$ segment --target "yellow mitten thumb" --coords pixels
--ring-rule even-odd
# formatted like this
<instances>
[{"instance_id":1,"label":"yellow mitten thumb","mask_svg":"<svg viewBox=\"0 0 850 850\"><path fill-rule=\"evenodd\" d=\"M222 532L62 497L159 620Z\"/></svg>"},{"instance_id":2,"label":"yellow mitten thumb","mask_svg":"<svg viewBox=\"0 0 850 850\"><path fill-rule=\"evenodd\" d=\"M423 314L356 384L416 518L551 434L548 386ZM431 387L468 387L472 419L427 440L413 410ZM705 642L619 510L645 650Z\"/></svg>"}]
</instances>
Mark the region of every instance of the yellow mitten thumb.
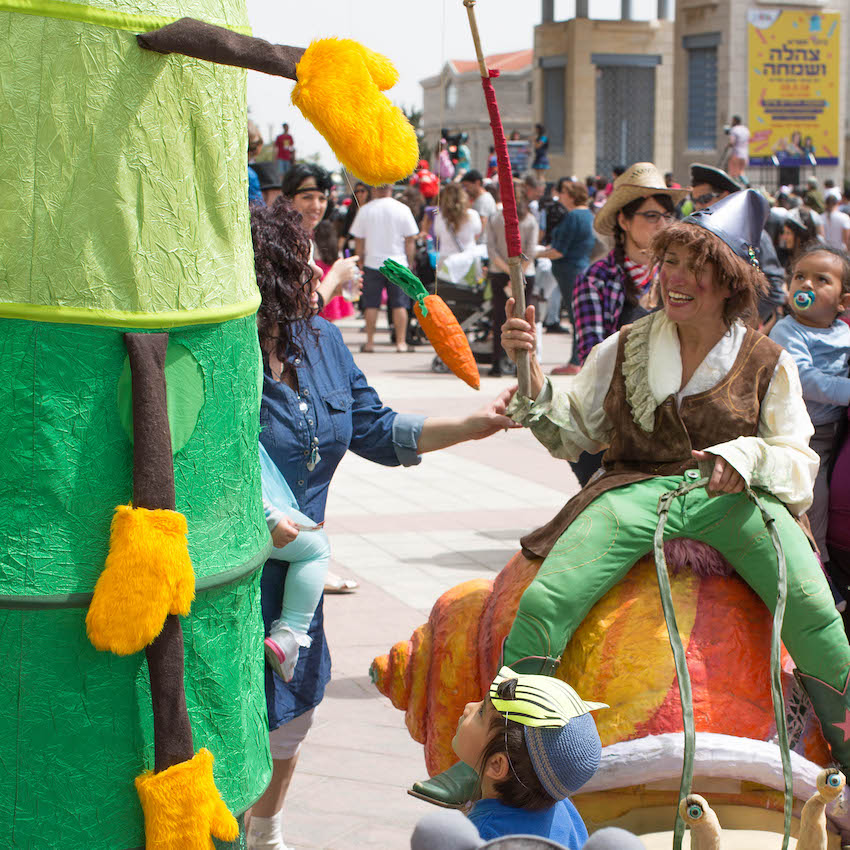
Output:
<instances>
[{"instance_id":1,"label":"yellow mitten thumb","mask_svg":"<svg viewBox=\"0 0 850 850\"><path fill-rule=\"evenodd\" d=\"M224 803L215 785L212 769L214 758L207 749L202 748L191 760L175 765L159 773L148 771L136 778L135 784L142 807L145 821L146 850L213 850L211 834L223 841L234 841L239 835L238 823Z\"/></svg>"},{"instance_id":2,"label":"yellow mitten thumb","mask_svg":"<svg viewBox=\"0 0 850 850\"><path fill-rule=\"evenodd\" d=\"M313 42L304 53L296 68L297 82L292 94L292 101L325 138L342 164L356 177L371 185L393 183L409 175L416 167L419 152L415 131L399 108L392 105L380 90L391 87L397 79L397 72L387 58L365 48L355 41L344 39L324 39Z\"/></svg>"},{"instance_id":3,"label":"yellow mitten thumb","mask_svg":"<svg viewBox=\"0 0 850 850\"><path fill-rule=\"evenodd\" d=\"M194 594L194 576L187 548L187 527L185 517L178 512L118 506L113 517L109 549L104 570L97 582L86 619L87 632L92 644L99 650L108 650L120 655L128 655L140 651L158 636L168 614L188 615Z\"/></svg>"}]
</instances>

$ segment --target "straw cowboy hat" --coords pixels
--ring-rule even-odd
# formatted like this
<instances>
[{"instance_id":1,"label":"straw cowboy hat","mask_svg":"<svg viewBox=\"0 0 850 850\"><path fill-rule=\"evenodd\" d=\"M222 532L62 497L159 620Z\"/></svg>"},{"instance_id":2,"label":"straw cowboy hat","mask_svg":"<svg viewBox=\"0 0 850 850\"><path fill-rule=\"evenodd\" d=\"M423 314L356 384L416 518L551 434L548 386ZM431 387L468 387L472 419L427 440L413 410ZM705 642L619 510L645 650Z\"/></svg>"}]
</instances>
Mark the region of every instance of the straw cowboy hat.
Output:
<instances>
[{"instance_id":1,"label":"straw cowboy hat","mask_svg":"<svg viewBox=\"0 0 850 850\"><path fill-rule=\"evenodd\" d=\"M669 195L675 204L690 193L688 188L676 189L667 188L663 177L654 164L646 162L632 164L614 183L614 187L610 196L595 218L594 227L599 234L609 236L613 234L618 211L637 198L647 198L657 194Z\"/></svg>"}]
</instances>

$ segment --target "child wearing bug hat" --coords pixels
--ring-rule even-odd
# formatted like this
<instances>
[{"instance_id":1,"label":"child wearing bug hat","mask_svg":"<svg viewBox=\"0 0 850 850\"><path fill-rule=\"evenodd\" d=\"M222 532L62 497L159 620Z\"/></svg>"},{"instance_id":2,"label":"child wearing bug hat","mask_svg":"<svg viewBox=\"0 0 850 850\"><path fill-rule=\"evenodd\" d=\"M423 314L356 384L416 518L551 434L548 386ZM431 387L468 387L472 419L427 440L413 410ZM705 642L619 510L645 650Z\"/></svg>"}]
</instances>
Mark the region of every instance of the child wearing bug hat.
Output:
<instances>
[{"instance_id":1,"label":"child wearing bug hat","mask_svg":"<svg viewBox=\"0 0 850 850\"><path fill-rule=\"evenodd\" d=\"M607 707L604 703L584 702L569 685L557 679L541 675L519 675L507 667L502 667L482 702L468 703L460 719L452 746L459 758L479 773L479 797L468 815L484 840L512 834L537 835L554 840L573 850L581 848L587 839L587 830L577 810L568 798L593 776L600 762L601 743L590 711Z\"/></svg>"}]
</instances>

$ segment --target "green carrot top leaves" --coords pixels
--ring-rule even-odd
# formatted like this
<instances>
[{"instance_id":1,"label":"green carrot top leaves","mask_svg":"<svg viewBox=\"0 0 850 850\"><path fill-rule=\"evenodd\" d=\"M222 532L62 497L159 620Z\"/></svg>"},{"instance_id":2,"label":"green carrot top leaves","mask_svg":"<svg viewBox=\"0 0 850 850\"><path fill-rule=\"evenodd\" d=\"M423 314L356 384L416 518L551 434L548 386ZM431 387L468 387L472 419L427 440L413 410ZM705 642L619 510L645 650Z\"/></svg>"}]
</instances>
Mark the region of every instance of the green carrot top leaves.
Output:
<instances>
[{"instance_id":1,"label":"green carrot top leaves","mask_svg":"<svg viewBox=\"0 0 850 850\"><path fill-rule=\"evenodd\" d=\"M418 301L423 316L427 316L428 310L423 301L429 294L419 279L405 266L391 259L386 259L379 270L390 282L398 286L410 297Z\"/></svg>"}]
</instances>

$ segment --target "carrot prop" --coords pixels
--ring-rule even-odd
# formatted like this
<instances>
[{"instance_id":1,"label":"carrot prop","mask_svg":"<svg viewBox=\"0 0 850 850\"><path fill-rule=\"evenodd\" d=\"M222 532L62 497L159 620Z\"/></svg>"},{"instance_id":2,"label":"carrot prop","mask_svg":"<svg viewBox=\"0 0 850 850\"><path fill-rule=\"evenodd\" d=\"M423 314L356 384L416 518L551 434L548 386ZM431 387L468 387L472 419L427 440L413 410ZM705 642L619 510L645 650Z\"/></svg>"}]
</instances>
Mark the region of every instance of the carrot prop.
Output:
<instances>
[{"instance_id":1,"label":"carrot prop","mask_svg":"<svg viewBox=\"0 0 850 850\"><path fill-rule=\"evenodd\" d=\"M480 387L480 378L477 366L466 335L452 312L439 295L429 295L420 280L407 268L388 258L379 269L390 282L395 284L414 300L414 311L423 330L437 353L447 367L456 375L477 391Z\"/></svg>"}]
</instances>

